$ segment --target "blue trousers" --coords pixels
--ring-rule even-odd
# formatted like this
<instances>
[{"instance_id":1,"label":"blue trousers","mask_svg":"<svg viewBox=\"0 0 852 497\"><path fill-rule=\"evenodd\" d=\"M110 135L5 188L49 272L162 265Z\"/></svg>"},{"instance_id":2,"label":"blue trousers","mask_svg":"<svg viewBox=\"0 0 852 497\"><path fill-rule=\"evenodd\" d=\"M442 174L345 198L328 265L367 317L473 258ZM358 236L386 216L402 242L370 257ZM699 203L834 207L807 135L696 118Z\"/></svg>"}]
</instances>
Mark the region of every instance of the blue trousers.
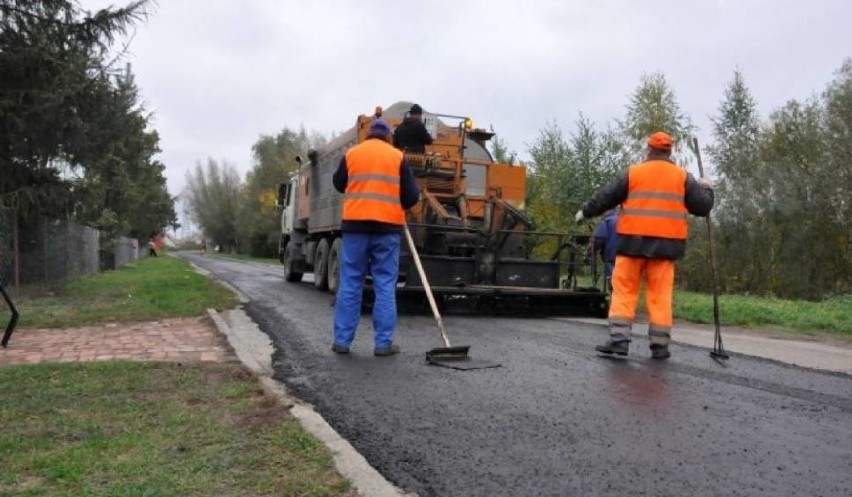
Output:
<instances>
[{"instance_id":1,"label":"blue trousers","mask_svg":"<svg viewBox=\"0 0 852 497\"><path fill-rule=\"evenodd\" d=\"M339 288L336 297L334 312L334 343L340 346L348 347L354 339L360 316L364 280L369 269L372 277L375 296L372 318L375 335L374 340L375 348L386 348L392 344L397 321L396 290L399 269L400 233L343 233Z\"/></svg>"}]
</instances>

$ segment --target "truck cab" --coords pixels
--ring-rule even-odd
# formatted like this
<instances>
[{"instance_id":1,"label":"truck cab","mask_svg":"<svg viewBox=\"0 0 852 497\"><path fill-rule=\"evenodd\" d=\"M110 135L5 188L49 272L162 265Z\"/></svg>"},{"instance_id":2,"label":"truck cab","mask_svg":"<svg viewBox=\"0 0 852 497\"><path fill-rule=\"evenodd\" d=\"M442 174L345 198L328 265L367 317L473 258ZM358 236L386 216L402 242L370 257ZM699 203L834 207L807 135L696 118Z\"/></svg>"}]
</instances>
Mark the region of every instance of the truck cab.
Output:
<instances>
[{"instance_id":1,"label":"truck cab","mask_svg":"<svg viewBox=\"0 0 852 497\"><path fill-rule=\"evenodd\" d=\"M299 182L299 178L297 173L291 173L288 182L279 184L278 199L278 206L282 209L281 214L281 229L282 235L292 235L295 225L296 213L298 206L296 201Z\"/></svg>"},{"instance_id":2,"label":"truck cab","mask_svg":"<svg viewBox=\"0 0 852 497\"><path fill-rule=\"evenodd\" d=\"M292 266L292 260L290 253L293 247L289 242L294 238L299 238L296 232L296 225L298 217L298 212L299 204L298 200L299 184L299 175L297 171L289 174L288 182L280 183L278 189L277 204L281 209L281 216L280 221L281 235L279 241L278 255L280 263L288 267Z\"/></svg>"}]
</instances>

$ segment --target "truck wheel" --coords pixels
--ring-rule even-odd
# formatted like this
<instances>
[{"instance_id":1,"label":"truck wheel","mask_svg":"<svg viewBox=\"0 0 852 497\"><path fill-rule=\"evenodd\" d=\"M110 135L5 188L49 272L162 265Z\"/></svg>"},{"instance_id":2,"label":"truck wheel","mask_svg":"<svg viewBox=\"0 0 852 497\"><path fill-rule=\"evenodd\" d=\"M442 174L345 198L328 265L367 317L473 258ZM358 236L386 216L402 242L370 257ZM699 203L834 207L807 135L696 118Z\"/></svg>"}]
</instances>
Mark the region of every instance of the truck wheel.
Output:
<instances>
[{"instance_id":1,"label":"truck wheel","mask_svg":"<svg viewBox=\"0 0 852 497\"><path fill-rule=\"evenodd\" d=\"M342 250L342 238L335 238L331 246L328 259L328 288L331 293L337 293L340 283L340 262Z\"/></svg>"},{"instance_id":2,"label":"truck wheel","mask_svg":"<svg viewBox=\"0 0 852 497\"><path fill-rule=\"evenodd\" d=\"M327 239L322 239L318 244L314 260L314 284L317 289L321 291L325 291L328 290L328 266L329 244Z\"/></svg>"},{"instance_id":3,"label":"truck wheel","mask_svg":"<svg viewBox=\"0 0 852 497\"><path fill-rule=\"evenodd\" d=\"M303 272L297 272L293 270L293 259L287 246L285 243L284 248L279 257L281 262L284 267L285 275L285 281L290 282L300 282L303 276Z\"/></svg>"},{"instance_id":4,"label":"truck wheel","mask_svg":"<svg viewBox=\"0 0 852 497\"><path fill-rule=\"evenodd\" d=\"M286 264L286 260L288 256L287 251L287 246L289 242L289 238L284 235L281 235L279 242L278 256L280 264L284 265Z\"/></svg>"}]
</instances>

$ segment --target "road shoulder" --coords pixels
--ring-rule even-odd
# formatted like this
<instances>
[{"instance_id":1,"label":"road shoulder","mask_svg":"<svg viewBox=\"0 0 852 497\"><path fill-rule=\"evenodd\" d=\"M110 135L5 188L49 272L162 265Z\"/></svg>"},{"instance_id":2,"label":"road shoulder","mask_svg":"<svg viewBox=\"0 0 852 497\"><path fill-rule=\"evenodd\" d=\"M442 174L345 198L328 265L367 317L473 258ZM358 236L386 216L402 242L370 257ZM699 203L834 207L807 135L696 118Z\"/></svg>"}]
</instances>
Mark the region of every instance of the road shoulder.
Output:
<instances>
[{"instance_id":1,"label":"road shoulder","mask_svg":"<svg viewBox=\"0 0 852 497\"><path fill-rule=\"evenodd\" d=\"M852 344L809 336L781 334L777 332L746 330L741 328L721 327L723 342L726 351L738 354L763 358L810 369L843 373L852 375ZM672 334L672 342L712 349L714 341L714 329L713 325L676 324ZM570 321L601 325L606 326L606 319L570 318L559 318ZM640 336L647 336L647 323L634 323L633 333Z\"/></svg>"}]
</instances>

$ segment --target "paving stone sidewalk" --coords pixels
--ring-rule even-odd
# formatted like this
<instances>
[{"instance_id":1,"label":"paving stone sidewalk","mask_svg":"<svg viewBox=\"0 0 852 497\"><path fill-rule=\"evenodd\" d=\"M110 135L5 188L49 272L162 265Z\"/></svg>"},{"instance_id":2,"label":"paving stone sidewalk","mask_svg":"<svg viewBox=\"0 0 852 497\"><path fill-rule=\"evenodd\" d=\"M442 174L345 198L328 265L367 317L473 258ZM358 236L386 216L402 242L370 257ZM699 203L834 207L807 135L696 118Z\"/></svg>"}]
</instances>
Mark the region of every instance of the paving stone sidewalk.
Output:
<instances>
[{"instance_id":1,"label":"paving stone sidewalk","mask_svg":"<svg viewBox=\"0 0 852 497\"><path fill-rule=\"evenodd\" d=\"M221 335L208 316L168 319L153 322L131 323L117 323L62 329L16 329L6 349L0 347L0 364L30 364L42 362L104 361L111 360L165 361L174 362L221 362L237 360L225 337Z\"/></svg>"}]
</instances>

